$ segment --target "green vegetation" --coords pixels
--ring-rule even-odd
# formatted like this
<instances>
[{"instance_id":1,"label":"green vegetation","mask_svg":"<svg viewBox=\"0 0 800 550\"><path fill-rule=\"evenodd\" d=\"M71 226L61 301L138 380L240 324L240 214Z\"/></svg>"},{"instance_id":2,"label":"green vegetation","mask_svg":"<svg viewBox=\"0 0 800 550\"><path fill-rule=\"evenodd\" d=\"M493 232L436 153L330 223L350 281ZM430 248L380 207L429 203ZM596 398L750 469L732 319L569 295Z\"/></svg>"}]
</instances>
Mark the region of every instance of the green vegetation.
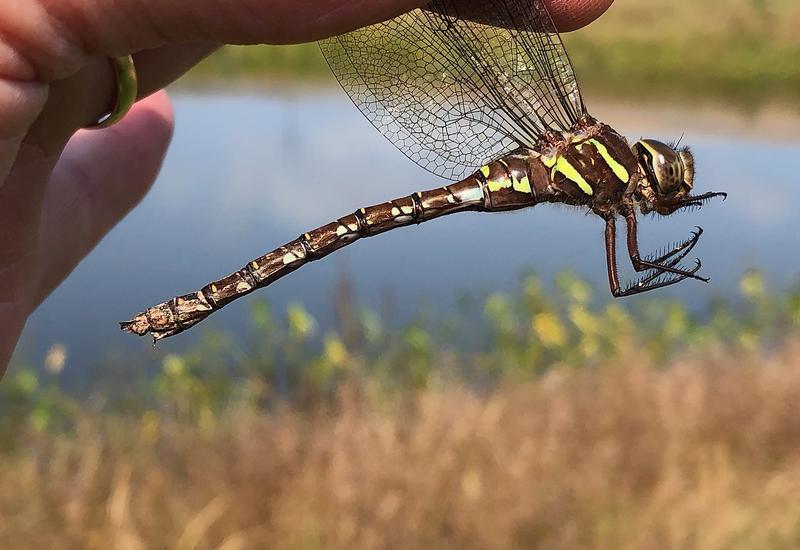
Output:
<instances>
[{"instance_id":1,"label":"green vegetation","mask_svg":"<svg viewBox=\"0 0 800 550\"><path fill-rule=\"evenodd\" d=\"M187 77L188 83L197 84L207 81L213 82L220 81L229 82L233 79L238 79L242 82L263 82L268 85L275 85L275 80L279 83L306 84L314 86L336 84L317 43L287 46L226 46L198 65Z\"/></svg>"},{"instance_id":2,"label":"green vegetation","mask_svg":"<svg viewBox=\"0 0 800 550\"><path fill-rule=\"evenodd\" d=\"M253 300L250 313L250 335L244 344L213 328L206 328L196 346L181 354L164 355L159 373L125 373L125 387L87 388L99 395L113 390L113 399L103 399L105 411L135 416L154 411L201 426L232 409L270 410L281 403L316 406L336 397L343 386L367 384L377 396L390 398L411 391L436 389L452 384L483 391L503 384L534 380L550 371L575 371L627 359L633 350L638 361L660 367L679 357L719 350L754 352L770 350L800 332L800 287L780 295L770 295L759 272L750 272L741 279L739 303L714 300L706 310L691 312L685 305L654 296L632 301L595 301L593 289L583 280L567 272L557 275L554 292L547 291L537 275L524 275L515 294L493 293L482 299L464 296L456 311L444 318L421 312L399 327L374 310L352 308L350 303L339 303L337 329L321 335L315 318L300 305L291 305L280 320L264 300ZM58 378L68 359L68 351L57 345L52 348L42 368L15 364L0 387L0 446L12 449L16 431L28 427L38 431L71 427L84 407L59 390ZM346 288L342 295L353 296Z\"/></svg>"},{"instance_id":3,"label":"green vegetation","mask_svg":"<svg viewBox=\"0 0 800 550\"><path fill-rule=\"evenodd\" d=\"M566 39L579 76L589 88L600 93L642 98L717 99L747 105L770 101L796 102L800 96L800 36L796 33L800 25L800 5L792 0L702 0L696 1L656 0L644 3L633 0L620 0L614 5L605 17L585 30L571 34Z\"/></svg>"},{"instance_id":4,"label":"green vegetation","mask_svg":"<svg viewBox=\"0 0 800 550\"><path fill-rule=\"evenodd\" d=\"M800 6L793 0L656 0L644 3L634 0L617 0L607 14L588 28L564 36L579 78L587 94L642 101L667 99L684 100L722 100L746 106L769 102L796 103L800 95L800 34ZM192 74L188 82L236 78L263 81L269 84L291 81L314 85L334 83L315 43L295 46L227 47L202 64Z\"/></svg>"},{"instance_id":5,"label":"green vegetation","mask_svg":"<svg viewBox=\"0 0 800 550\"><path fill-rule=\"evenodd\" d=\"M800 440L798 338L800 334L800 288L772 295L758 272L744 275L737 304L718 302L695 314L680 304L657 298L597 304L589 284L567 273L557 277L556 292L546 292L536 276L524 276L515 294L493 294L480 301L464 300L463 311L443 321L421 315L401 328L372 311L341 311L338 332L322 335L310 313L293 305L279 321L263 301L252 305L252 347L233 346L223 334L208 330L198 349L164 357L159 373L126 377L81 399L58 389L68 351L55 345L41 368L14 365L0 388L0 546L4 548L423 548L795 548L800 537ZM476 324L468 320L474 307L481 311ZM474 338L477 325L486 338Z\"/></svg>"}]
</instances>

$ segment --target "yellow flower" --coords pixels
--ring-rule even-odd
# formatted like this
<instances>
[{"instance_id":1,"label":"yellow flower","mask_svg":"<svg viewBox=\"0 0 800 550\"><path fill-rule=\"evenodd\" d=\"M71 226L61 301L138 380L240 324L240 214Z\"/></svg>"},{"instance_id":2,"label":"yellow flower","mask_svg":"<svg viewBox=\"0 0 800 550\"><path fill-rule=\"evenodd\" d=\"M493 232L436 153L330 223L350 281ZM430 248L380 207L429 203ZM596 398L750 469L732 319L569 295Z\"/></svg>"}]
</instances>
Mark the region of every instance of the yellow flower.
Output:
<instances>
[{"instance_id":1,"label":"yellow flower","mask_svg":"<svg viewBox=\"0 0 800 550\"><path fill-rule=\"evenodd\" d=\"M564 345L566 341L566 330L558 317L550 312L543 312L534 317L532 323L534 332L541 342L547 347L559 347Z\"/></svg>"},{"instance_id":2,"label":"yellow flower","mask_svg":"<svg viewBox=\"0 0 800 550\"><path fill-rule=\"evenodd\" d=\"M310 337L316 331L316 321L313 316L306 311L301 305L293 304L288 307L287 313L289 328L294 337L302 339Z\"/></svg>"},{"instance_id":3,"label":"yellow flower","mask_svg":"<svg viewBox=\"0 0 800 550\"><path fill-rule=\"evenodd\" d=\"M349 355L345 346L339 338L335 336L330 336L326 338L324 346L324 358L332 364L338 366L343 366L348 359Z\"/></svg>"},{"instance_id":4,"label":"yellow flower","mask_svg":"<svg viewBox=\"0 0 800 550\"><path fill-rule=\"evenodd\" d=\"M740 281L740 292L747 298L753 300L763 297L766 289L763 275L761 273L754 270L746 272Z\"/></svg>"}]
</instances>

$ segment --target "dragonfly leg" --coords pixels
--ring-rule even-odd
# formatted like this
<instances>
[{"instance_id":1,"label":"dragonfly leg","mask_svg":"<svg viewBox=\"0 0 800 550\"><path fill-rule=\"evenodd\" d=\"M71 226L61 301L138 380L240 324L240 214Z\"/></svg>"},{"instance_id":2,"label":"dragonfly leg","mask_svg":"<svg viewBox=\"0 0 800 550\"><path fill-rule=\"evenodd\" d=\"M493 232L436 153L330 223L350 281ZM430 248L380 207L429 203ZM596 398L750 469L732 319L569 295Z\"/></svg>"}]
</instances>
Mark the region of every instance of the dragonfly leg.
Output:
<instances>
[{"instance_id":1,"label":"dragonfly leg","mask_svg":"<svg viewBox=\"0 0 800 550\"><path fill-rule=\"evenodd\" d=\"M705 282L709 282L707 278L696 275L696 270L687 271L676 266L677 262L664 262L677 254L684 252L682 259L697 243L702 233L701 227L693 232L691 238L675 246L669 251L654 259L641 259L638 243L638 222L634 211L630 210L626 213L627 235L627 244L630 260L635 270L640 273L651 269L692 278Z\"/></svg>"},{"instance_id":2,"label":"dragonfly leg","mask_svg":"<svg viewBox=\"0 0 800 550\"><path fill-rule=\"evenodd\" d=\"M644 291L671 285L686 279L687 277L676 275L669 277L664 277L666 271L653 269L651 274L644 277L628 287L626 295L636 294ZM682 243L666 254L655 260L658 264L670 267L674 267L680 263L691 251L698 240L699 232L694 232L693 237ZM700 269L701 264L698 259L691 273L695 273ZM653 282L661 278L661 281Z\"/></svg>"},{"instance_id":3,"label":"dragonfly leg","mask_svg":"<svg viewBox=\"0 0 800 550\"><path fill-rule=\"evenodd\" d=\"M679 244L674 245L673 248L657 257L650 257L646 258L647 261L659 265L665 264L671 267L677 264L671 261L666 262L677 255L679 256L678 261L682 260L695 247L703 233L703 229L701 227L697 227L692 233L690 238Z\"/></svg>"},{"instance_id":4,"label":"dragonfly leg","mask_svg":"<svg viewBox=\"0 0 800 550\"><path fill-rule=\"evenodd\" d=\"M679 264L694 247L699 239L702 230L696 231L690 239L675 247L652 262L657 267L644 269L654 272L633 283L624 290L620 286L616 257L616 222L614 216L605 217L606 224L605 241L609 282L612 295L618 298L630 296L673 285L689 278L696 278L696 274L701 267L701 262L697 261L695 267L690 271L676 270L675 266ZM681 273L673 273L674 269Z\"/></svg>"},{"instance_id":5,"label":"dragonfly leg","mask_svg":"<svg viewBox=\"0 0 800 550\"><path fill-rule=\"evenodd\" d=\"M616 297L627 297L676 284L694 276L701 268L701 264L698 259L694 268L687 272L688 276L672 274L668 272L660 271L648 276L632 284L627 288L619 293Z\"/></svg>"},{"instance_id":6,"label":"dragonfly leg","mask_svg":"<svg viewBox=\"0 0 800 550\"><path fill-rule=\"evenodd\" d=\"M608 277L611 290L613 296L618 297L622 297L622 292L619 280L618 270L616 256L616 221L614 215L610 215L604 218L606 222L605 233L605 241Z\"/></svg>"}]
</instances>

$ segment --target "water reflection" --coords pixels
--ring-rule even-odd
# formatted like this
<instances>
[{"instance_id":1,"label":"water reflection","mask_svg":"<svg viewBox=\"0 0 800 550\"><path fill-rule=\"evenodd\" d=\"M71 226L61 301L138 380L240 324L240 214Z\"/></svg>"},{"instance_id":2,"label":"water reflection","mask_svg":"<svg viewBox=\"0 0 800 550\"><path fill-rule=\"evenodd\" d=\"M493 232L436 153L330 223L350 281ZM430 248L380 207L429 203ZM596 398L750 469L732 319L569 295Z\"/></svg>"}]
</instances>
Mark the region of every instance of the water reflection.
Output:
<instances>
[{"instance_id":1,"label":"water reflection","mask_svg":"<svg viewBox=\"0 0 800 550\"><path fill-rule=\"evenodd\" d=\"M114 348L142 354L149 344L119 334L116 322L177 293L191 291L304 232L363 206L439 185L443 182L413 164L377 134L341 93L295 99L251 96L176 96L178 124L174 145L155 191L98 248L32 318L23 338L24 347L35 357L55 341L65 343L74 362L88 361ZM539 207L532 210L500 215L467 213L365 240L338 254L344 258L313 263L263 292L279 309L291 302L303 302L325 325L331 318L331 291L344 264L355 279L361 301L377 303L388 288L394 292L399 315L407 314L421 303L452 305L458 290L480 291L512 288L521 272L532 267L546 277L566 267L606 288L601 221L559 207ZM792 283L800 267L794 239L800 225L791 210L800 142L776 143L686 134L698 158L698 190L729 191L729 201L709 204L702 212L642 222L642 249L646 251L686 237L695 224L707 230L697 250L714 285L686 283L663 293L692 303L733 291L743 268L759 265L775 286ZM241 329L247 305L247 299L214 316L215 325ZM618 128L631 137L655 134L645 125L634 122ZM163 351L183 348L199 335L191 333L161 347Z\"/></svg>"}]
</instances>

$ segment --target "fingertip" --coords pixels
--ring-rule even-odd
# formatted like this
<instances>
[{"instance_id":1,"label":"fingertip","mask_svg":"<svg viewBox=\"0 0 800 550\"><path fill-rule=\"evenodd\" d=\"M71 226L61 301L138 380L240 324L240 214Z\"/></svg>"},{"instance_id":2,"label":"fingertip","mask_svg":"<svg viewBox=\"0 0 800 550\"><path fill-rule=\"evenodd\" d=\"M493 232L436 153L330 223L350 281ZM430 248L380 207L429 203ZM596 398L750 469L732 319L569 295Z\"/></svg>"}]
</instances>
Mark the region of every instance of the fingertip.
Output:
<instances>
[{"instance_id":1,"label":"fingertip","mask_svg":"<svg viewBox=\"0 0 800 550\"><path fill-rule=\"evenodd\" d=\"M158 115L166 121L172 122L174 119L174 112L171 100L166 90L160 90L137 102L136 106L141 110L151 112Z\"/></svg>"},{"instance_id":2,"label":"fingertip","mask_svg":"<svg viewBox=\"0 0 800 550\"><path fill-rule=\"evenodd\" d=\"M106 134L100 143L94 144L98 151L105 150L106 158L110 161L104 168L110 171L121 168L127 172L128 185L140 189L138 195L143 196L152 184L161 166L174 132L175 116L171 101L167 93L161 90L137 102L126 116L117 124L101 131Z\"/></svg>"},{"instance_id":3,"label":"fingertip","mask_svg":"<svg viewBox=\"0 0 800 550\"><path fill-rule=\"evenodd\" d=\"M116 126L109 128L117 133L124 134L135 138L141 133L149 135L154 139L160 139L166 145L171 139L174 131L175 117L172 103L166 91L160 90L136 103L126 117ZM136 136L131 136L133 132Z\"/></svg>"},{"instance_id":4,"label":"fingertip","mask_svg":"<svg viewBox=\"0 0 800 550\"><path fill-rule=\"evenodd\" d=\"M68 144L54 173L54 180L67 180L74 188L95 189L90 195L103 204L104 214L108 227L141 200L151 187L161 167L173 134L175 117L171 102L166 92L160 91L137 102L123 119L115 125L99 130L83 130L77 133Z\"/></svg>"},{"instance_id":5,"label":"fingertip","mask_svg":"<svg viewBox=\"0 0 800 550\"><path fill-rule=\"evenodd\" d=\"M568 32L576 30L589 24L601 16L612 4L614 0L548 0L548 8L556 26L560 32Z\"/></svg>"}]
</instances>

